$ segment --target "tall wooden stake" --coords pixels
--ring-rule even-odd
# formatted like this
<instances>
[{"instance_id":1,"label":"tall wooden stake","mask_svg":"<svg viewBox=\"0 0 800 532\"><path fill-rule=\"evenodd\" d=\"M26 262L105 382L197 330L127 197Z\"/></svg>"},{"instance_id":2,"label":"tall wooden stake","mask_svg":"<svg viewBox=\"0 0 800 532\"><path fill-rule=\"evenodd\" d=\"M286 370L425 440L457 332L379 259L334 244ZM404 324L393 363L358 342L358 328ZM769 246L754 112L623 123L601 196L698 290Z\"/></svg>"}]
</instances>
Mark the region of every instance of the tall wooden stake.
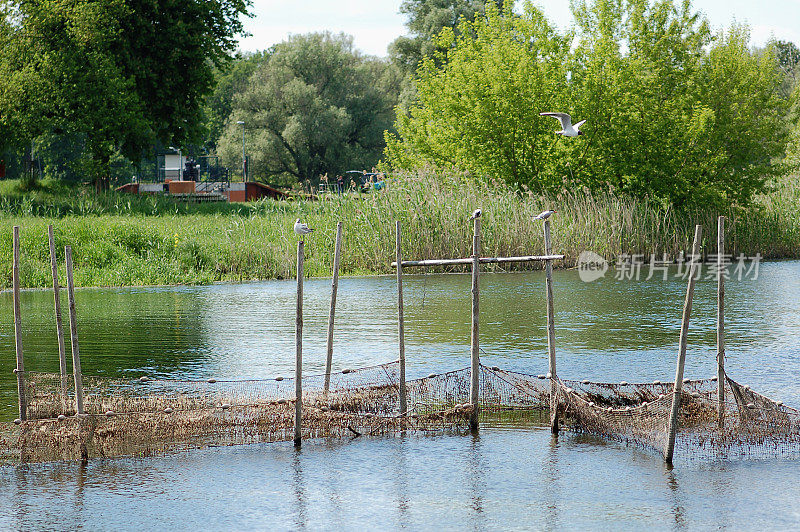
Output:
<instances>
[{"instance_id":1,"label":"tall wooden stake","mask_svg":"<svg viewBox=\"0 0 800 532\"><path fill-rule=\"evenodd\" d=\"M60 299L60 288L58 278L58 269L54 238L54 234L53 225L48 225L48 236L51 265L51 269L53 284L54 302L56 323L61 382L62 401L66 406L68 387L68 378L63 329Z\"/></svg>"},{"instance_id":2,"label":"tall wooden stake","mask_svg":"<svg viewBox=\"0 0 800 532\"><path fill-rule=\"evenodd\" d=\"M550 402L550 418L551 431L554 435L559 433L558 414L558 385L556 369L555 344L554 311L554 302L552 284L552 259L545 260L546 286L547 312L547 330L549 365L549 370L551 383ZM545 256L550 256L552 253L550 230L550 221L546 218L543 223L545 251Z\"/></svg>"},{"instance_id":3,"label":"tall wooden stake","mask_svg":"<svg viewBox=\"0 0 800 532\"><path fill-rule=\"evenodd\" d=\"M702 232L702 225L696 225L691 261L687 291L683 310L676 375L673 391L672 407L669 420L668 431L668 439L664 453L666 463L672 463L679 413L687 344L689 322L691 311L697 270L700 264L700 256Z\"/></svg>"},{"instance_id":4,"label":"tall wooden stake","mask_svg":"<svg viewBox=\"0 0 800 532\"><path fill-rule=\"evenodd\" d=\"M295 399L294 446L301 446L302 400L302 339L303 317L303 293L304 261L304 241L298 241L297 254L297 291L296 314L296 332L295 336L296 342Z\"/></svg>"},{"instance_id":5,"label":"tall wooden stake","mask_svg":"<svg viewBox=\"0 0 800 532\"><path fill-rule=\"evenodd\" d=\"M403 297L402 278L403 274L401 244L401 223L398 219L396 222L396 259L397 269L396 273L397 279L398 303L398 327L399 349L399 388L400 416L407 414L407 403L405 373L405 357L404 334L404 316Z\"/></svg>"},{"instance_id":6,"label":"tall wooden stake","mask_svg":"<svg viewBox=\"0 0 800 532\"><path fill-rule=\"evenodd\" d=\"M81 415L84 414L84 401L80 358L78 338L76 308L74 295L73 266L71 247L66 245L65 250L65 258L67 278L69 313L73 369L75 387L76 407L77 414Z\"/></svg>"},{"instance_id":7,"label":"tall wooden stake","mask_svg":"<svg viewBox=\"0 0 800 532\"><path fill-rule=\"evenodd\" d=\"M481 240L480 239L481 228L480 211L477 211L473 218L474 222L473 248L472 263L472 311L471 334L471 374L470 399L473 409L470 419L470 426L472 430L478 429L479 391L480 363L479 346L479 285L480 255Z\"/></svg>"},{"instance_id":8,"label":"tall wooden stake","mask_svg":"<svg viewBox=\"0 0 800 532\"><path fill-rule=\"evenodd\" d=\"M326 370L324 384L324 391L326 394L329 390L332 365L333 347L333 337L335 310L338 287L338 283L340 259L342 235L342 222L337 222L336 237L333 266L333 271L330 308L328 320L327 341Z\"/></svg>"},{"instance_id":9,"label":"tall wooden stake","mask_svg":"<svg viewBox=\"0 0 800 532\"><path fill-rule=\"evenodd\" d=\"M13 226L13 265L12 269L13 303L16 357L16 372L19 403L19 419L23 421L27 419L27 406L25 384L23 347L22 342L21 319L20 292L19 267L20 257L20 230L19 226Z\"/></svg>"},{"instance_id":10,"label":"tall wooden stake","mask_svg":"<svg viewBox=\"0 0 800 532\"><path fill-rule=\"evenodd\" d=\"M723 259L724 251L724 225L725 217L721 215L718 219L718 244L717 267L718 302L717 315L717 358L718 366L717 370L718 388L718 422L721 429L724 425L725 375L724 364L725 356L724 315L725 283L725 277L723 269L726 265Z\"/></svg>"}]
</instances>

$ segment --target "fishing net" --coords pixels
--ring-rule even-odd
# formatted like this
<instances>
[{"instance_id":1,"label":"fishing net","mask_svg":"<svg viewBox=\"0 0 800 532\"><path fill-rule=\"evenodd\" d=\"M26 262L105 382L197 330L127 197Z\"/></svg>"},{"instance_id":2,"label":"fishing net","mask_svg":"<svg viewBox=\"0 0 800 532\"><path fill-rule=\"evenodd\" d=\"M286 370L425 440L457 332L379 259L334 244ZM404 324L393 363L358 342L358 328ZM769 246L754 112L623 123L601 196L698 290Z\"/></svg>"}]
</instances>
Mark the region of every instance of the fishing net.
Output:
<instances>
[{"instance_id":1,"label":"fishing net","mask_svg":"<svg viewBox=\"0 0 800 532\"><path fill-rule=\"evenodd\" d=\"M800 456L800 412L757 393L726 376L724 386L721 421L717 379L685 380L680 395L680 404L674 454L682 458L718 458L723 459L780 456ZM667 443L669 420L674 396L673 385L658 382L650 384L604 384L587 382L563 381L559 389L559 402L563 417L571 429L600 435L659 452L664 452Z\"/></svg>"},{"instance_id":2,"label":"fishing net","mask_svg":"<svg viewBox=\"0 0 800 532\"><path fill-rule=\"evenodd\" d=\"M0 459L29 462L125 455L149 455L190 448L290 440L294 438L295 380L287 377L246 380L182 380L145 377L125 378L84 377L85 415L75 416L75 384L56 374L25 372L23 379L28 400L28 421L0 426ZM324 374L303 377L302 437L344 437L418 431L466 431L475 408L469 403L470 369L465 369L432 375L407 382L408 415L399 416L399 363L390 363L331 374L329 391L324 391ZM681 393L675 456L731 458L797 454L800 449L800 413L726 378L723 424L719 425L717 380L685 380ZM665 448L673 395L672 383L635 384L556 380L558 412L565 429L595 434L661 453ZM480 366L479 411L481 420L548 420L551 380L545 375L533 375Z\"/></svg>"}]
</instances>

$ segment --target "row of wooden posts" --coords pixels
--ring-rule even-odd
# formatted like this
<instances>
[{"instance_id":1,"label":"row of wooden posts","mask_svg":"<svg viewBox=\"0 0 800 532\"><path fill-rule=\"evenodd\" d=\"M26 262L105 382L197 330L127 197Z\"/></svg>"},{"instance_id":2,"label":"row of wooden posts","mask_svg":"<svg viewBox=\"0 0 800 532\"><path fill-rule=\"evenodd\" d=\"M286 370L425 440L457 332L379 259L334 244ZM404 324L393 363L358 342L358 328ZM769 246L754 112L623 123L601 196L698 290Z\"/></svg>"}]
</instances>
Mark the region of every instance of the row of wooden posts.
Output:
<instances>
[{"instance_id":1,"label":"row of wooden posts","mask_svg":"<svg viewBox=\"0 0 800 532\"><path fill-rule=\"evenodd\" d=\"M479 273L481 264L544 261L546 280L548 358L549 362L551 429L554 434L558 433L557 399L558 385L556 370L554 314L552 279L552 261L563 259L563 255L552 255L549 220L543 220L545 256L480 257L481 243L481 223L480 210L473 217L473 252L470 258L409 261L402 260L401 222L396 220L396 260L391 265L396 268L398 303L399 397L399 412L402 417L408 413L405 367L403 284L403 268L470 264L472 268L471 358L470 401L473 407L469 425L475 430L478 425L480 357L479 336ZM668 427L668 439L664 452L665 461L671 463L673 457L688 338L688 330L702 237L702 226L696 225L687 291L683 309L678 358L672 405ZM27 419L24 359L21 326L19 265L20 261L20 227L13 226L13 264L12 279L17 381L19 404L19 422ZM717 342L718 418L720 428L724 425L725 342L724 333L724 217L718 217L717 281L718 285ZM294 443L299 446L301 441L302 400L302 356L304 243L301 239L298 243L297 256L296 356ZM65 256L76 414L84 415L84 401L74 293L72 251L70 246L65 246ZM68 398L68 375L61 312L59 279L52 224L48 232L58 342L62 397L65 404ZM332 364L334 323L342 240L342 222L337 222L330 306L328 322L324 393L329 391Z\"/></svg>"},{"instance_id":2,"label":"row of wooden posts","mask_svg":"<svg viewBox=\"0 0 800 532\"><path fill-rule=\"evenodd\" d=\"M471 265L472 286L471 341L470 357L471 361L470 401L473 407L469 422L472 429L477 429L478 425L480 373L479 320L479 306L480 300L479 279L480 265L541 261L545 262L546 282L549 366L548 376L551 380L551 428L554 434L558 434L557 401L554 312L552 282L552 261L563 259L563 255L552 255L550 235L550 220L543 220L545 255L538 256L498 257L481 257L481 215L479 209L473 216L473 252L470 258L404 261L402 257L401 222L396 220L396 247L395 260L391 265L396 268L397 289L399 370L399 416L405 416L408 412L405 365L405 339L403 288L403 267L425 267L457 265ZM297 295L295 340L296 350L294 443L299 446L301 442L302 399L302 347L304 256L304 241L299 240L297 250ZM342 223L338 222L337 227L333 266L330 309L328 322L324 393L328 393L332 363L333 338L342 234Z\"/></svg>"},{"instance_id":3,"label":"row of wooden posts","mask_svg":"<svg viewBox=\"0 0 800 532\"><path fill-rule=\"evenodd\" d=\"M403 268L472 264L471 362L470 402L474 406L470 419L470 427L476 430L478 426L480 357L479 336L479 305L480 301L479 280L480 264L544 261L546 277L547 328L549 371L547 377L551 380L550 401L550 426L553 434L558 434L558 382L556 370L554 312L552 278L552 260L563 259L563 255L553 255L550 234L550 220L543 220L545 255L539 256L480 258L481 242L481 223L480 210L473 217L473 254L470 258L411 261L402 260L401 222L396 220L396 260L391 265L396 268L398 302L399 408L401 417L408 413L405 372L403 281ZM672 463L677 430L686 354L689 324L702 240L702 226L696 225L687 291L683 308L678 357L672 404L667 430L668 438L664 451L665 462ZM717 281L718 285L717 342L718 422L721 429L724 425L725 342L724 335L724 217L720 216L718 221ZM296 363L295 444L299 446L301 441L302 395L302 314L304 241L298 243L297 270ZM333 347L333 331L338 282L338 271L341 251L342 223L338 222L337 226L333 273L331 302L328 323L325 392L329 389Z\"/></svg>"},{"instance_id":4,"label":"row of wooden posts","mask_svg":"<svg viewBox=\"0 0 800 532\"><path fill-rule=\"evenodd\" d=\"M21 324L20 287L19 271L20 263L20 226L13 226L13 256L12 279L14 323L16 358L16 373L19 404L19 413L18 422L27 420L27 396L26 398L24 359ZM75 393L75 408L78 415L84 415L84 401L77 326L77 319L74 292L72 251L70 246L65 246L65 259L69 312L69 319ZM48 235L58 343L62 401L66 407L68 399L69 376L67 368L60 300L60 288L53 228L51 224L48 228Z\"/></svg>"}]
</instances>

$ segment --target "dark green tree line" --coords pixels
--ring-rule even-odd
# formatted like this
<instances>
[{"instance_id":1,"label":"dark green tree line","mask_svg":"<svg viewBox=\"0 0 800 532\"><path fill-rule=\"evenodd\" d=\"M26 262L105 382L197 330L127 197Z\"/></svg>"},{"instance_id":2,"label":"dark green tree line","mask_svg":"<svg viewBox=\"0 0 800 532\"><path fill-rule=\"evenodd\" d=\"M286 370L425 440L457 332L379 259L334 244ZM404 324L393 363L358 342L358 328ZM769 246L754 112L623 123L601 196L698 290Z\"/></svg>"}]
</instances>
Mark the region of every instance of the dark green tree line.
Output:
<instances>
[{"instance_id":1,"label":"dark green tree line","mask_svg":"<svg viewBox=\"0 0 800 532\"><path fill-rule=\"evenodd\" d=\"M134 161L155 142L180 143L201 138L202 103L213 87L213 68L227 62L242 28L240 20L249 3L243 0L21 0L3 2L3 46L0 69L4 83L0 90L0 136L7 145L24 145L45 134L68 135L79 143L82 155L75 164L101 188L106 188L110 162L116 153Z\"/></svg>"}]
</instances>

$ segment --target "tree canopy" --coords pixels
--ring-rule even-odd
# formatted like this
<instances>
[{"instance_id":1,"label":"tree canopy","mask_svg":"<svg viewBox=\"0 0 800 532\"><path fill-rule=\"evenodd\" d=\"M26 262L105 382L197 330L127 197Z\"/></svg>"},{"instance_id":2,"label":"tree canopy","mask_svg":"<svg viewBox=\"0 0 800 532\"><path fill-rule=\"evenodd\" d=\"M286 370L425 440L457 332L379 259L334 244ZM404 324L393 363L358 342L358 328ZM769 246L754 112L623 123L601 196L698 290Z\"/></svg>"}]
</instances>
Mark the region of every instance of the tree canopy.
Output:
<instances>
[{"instance_id":1,"label":"tree canopy","mask_svg":"<svg viewBox=\"0 0 800 532\"><path fill-rule=\"evenodd\" d=\"M443 29L448 28L458 32L459 24L462 19L472 21L476 14L483 14L486 0L403 0L400 6L400 12L408 16L406 25L411 34L399 37L390 44L389 51L390 55L405 71L413 73L421 63L423 58L433 56L437 49L437 42L436 38ZM494 0L494 4L502 11L504 0Z\"/></svg>"},{"instance_id":2,"label":"tree canopy","mask_svg":"<svg viewBox=\"0 0 800 532\"><path fill-rule=\"evenodd\" d=\"M156 141L180 143L198 137L202 104L213 83L213 67L226 61L242 28L238 17L245 13L248 3L242 0L20 0L2 2L0 73L4 82L0 90L0 137L10 144L26 143L46 133L71 135L82 144L84 172L98 180L107 175L109 160L118 152L135 161L144 149Z\"/></svg>"},{"instance_id":3,"label":"tree canopy","mask_svg":"<svg viewBox=\"0 0 800 532\"><path fill-rule=\"evenodd\" d=\"M219 144L220 154L230 167L241 166L242 126L236 122L244 121L251 170L254 175L263 176L272 182L314 180L327 173L340 174L350 169L368 168L377 163L384 146L383 132L392 126L393 110L399 90L400 75L388 62L363 56L353 49L352 38L343 34L316 33L294 36L272 48L253 74L245 91L234 98L233 109Z\"/></svg>"},{"instance_id":4,"label":"tree canopy","mask_svg":"<svg viewBox=\"0 0 800 532\"><path fill-rule=\"evenodd\" d=\"M772 162L783 154L786 136L785 118L789 102L779 91L782 81L774 45L762 51L750 50L747 29L738 25L715 36L687 0L676 6L672 0L574 0L571 5L577 24L567 33L558 32L537 8L527 1L521 14L501 13L490 4L484 16L460 24L458 33L445 29L438 37L444 56L439 67L433 59L425 59L417 81L418 101L407 113L399 111L396 124L397 134L387 134L386 159L391 166L408 168L426 164L458 167L479 176L489 176L538 191L559 191L571 188L607 189L674 202L701 201L747 202L779 168ZM583 136L571 140L553 135L558 123L538 113L557 110L571 113L576 120L587 119Z\"/></svg>"}]
</instances>

